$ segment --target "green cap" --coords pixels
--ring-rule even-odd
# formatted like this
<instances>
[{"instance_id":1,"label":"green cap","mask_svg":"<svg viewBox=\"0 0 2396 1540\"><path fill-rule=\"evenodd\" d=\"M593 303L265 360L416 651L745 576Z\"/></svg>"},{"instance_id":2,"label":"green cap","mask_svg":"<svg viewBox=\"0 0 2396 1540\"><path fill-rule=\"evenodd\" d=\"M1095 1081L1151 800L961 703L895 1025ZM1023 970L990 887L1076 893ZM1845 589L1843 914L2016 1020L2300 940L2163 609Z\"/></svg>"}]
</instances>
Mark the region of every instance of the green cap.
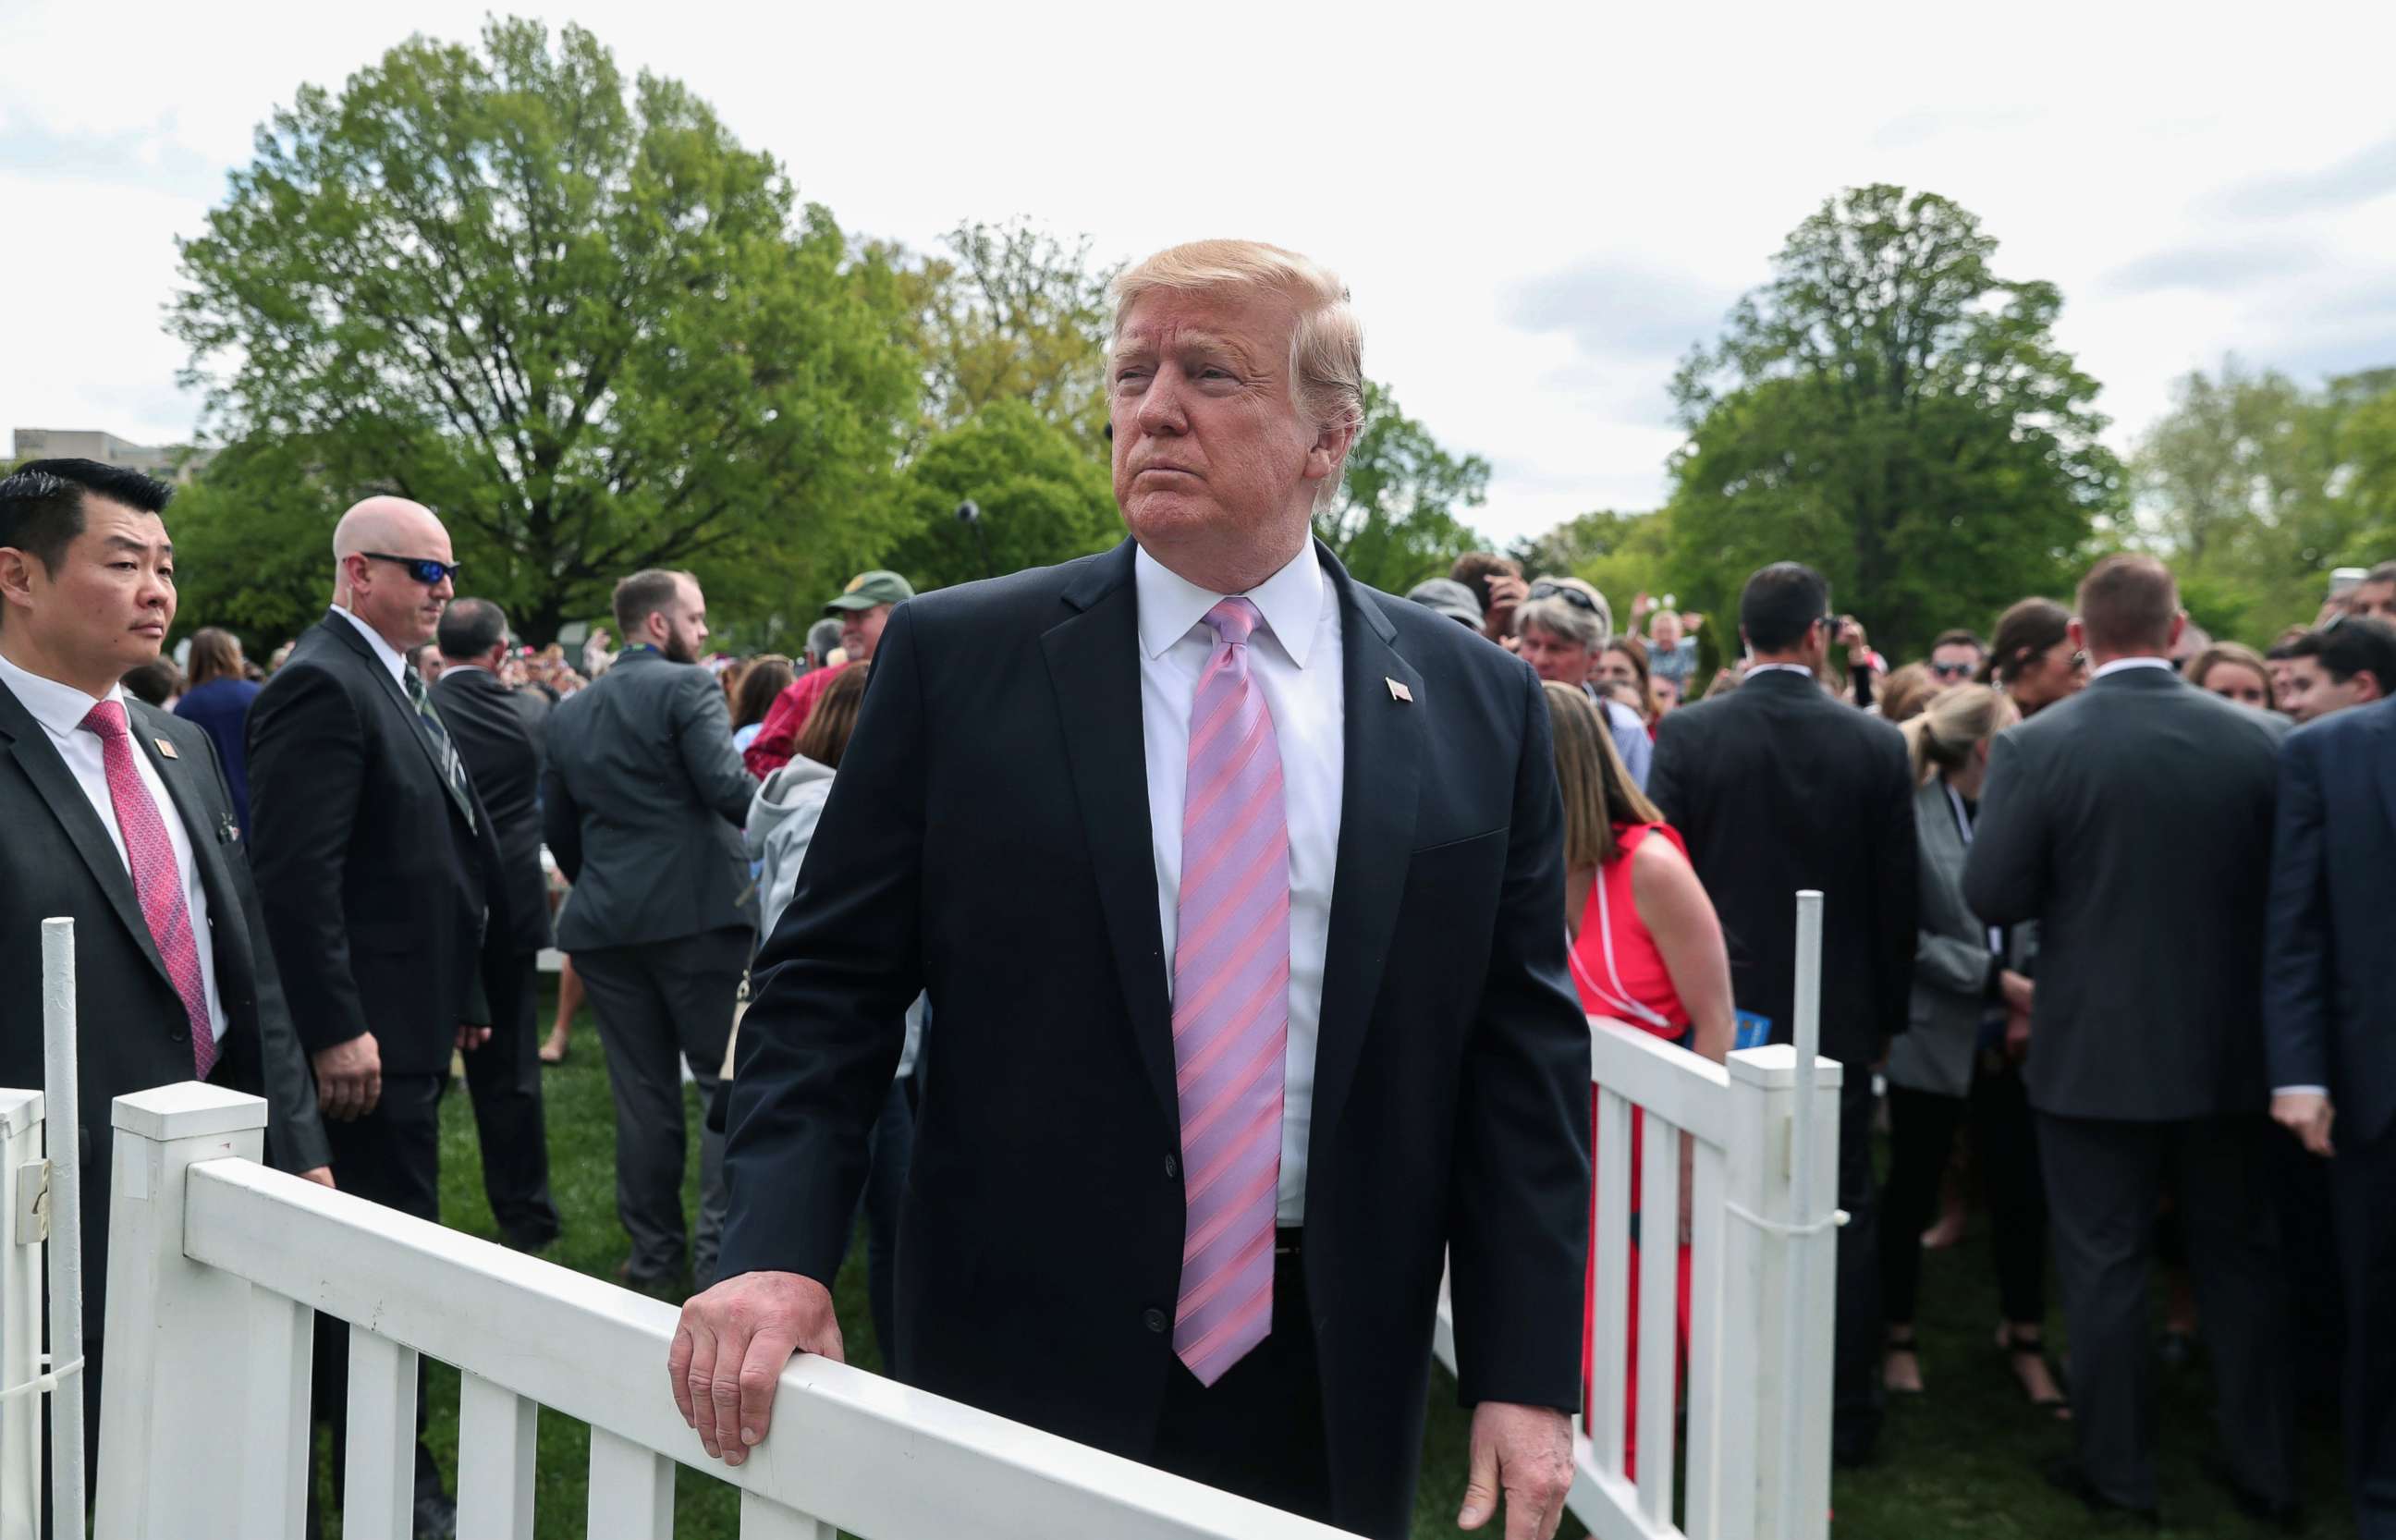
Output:
<instances>
[{"instance_id":1,"label":"green cap","mask_svg":"<svg viewBox=\"0 0 2396 1540\"><path fill-rule=\"evenodd\" d=\"M859 611L906 601L914 597L914 591L906 578L891 570L872 570L859 574L847 584L842 593L824 605L827 612Z\"/></svg>"}]
</instances>

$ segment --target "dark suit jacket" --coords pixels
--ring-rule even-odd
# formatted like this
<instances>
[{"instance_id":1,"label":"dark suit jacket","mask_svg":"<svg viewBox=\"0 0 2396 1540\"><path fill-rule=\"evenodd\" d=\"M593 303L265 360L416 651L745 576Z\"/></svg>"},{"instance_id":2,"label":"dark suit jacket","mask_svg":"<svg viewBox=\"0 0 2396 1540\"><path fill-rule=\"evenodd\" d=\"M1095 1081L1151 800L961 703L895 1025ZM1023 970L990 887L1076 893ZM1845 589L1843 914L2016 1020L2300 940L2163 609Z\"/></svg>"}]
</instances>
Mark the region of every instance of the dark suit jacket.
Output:
<instances>
[{"instance_id":1,"label":"dark suit jacket","mask_svg":"<svg viewBox=\"0 0 2396 1540\"><path fill-rule=\"evenodd\" d=\"M551 927L539 853L542 840L539 800L541 762L534 736L516 702L519 694L478 668L445 670L433 691L434 702L466 765L493 828L502 870L511 925L509 947L517 955L538 952L551 944Z\"/></svg>"},{"instance_id":2,"label":"dark suit jacket","mask_svg":"<svg viewBox=\"0 0 2396 1540\"><path fill-rule=\"evenodd\" d=\"M515 975L492 821L477 803L471 828L439 772L431 740L396 682L348 618L330 614L306 633L254 704L248 722L256 861L267 921L301 1042L312 1053L372 1031L385 1073L446 1073L459 1024L488 1025L515 1019L484 987L486 962L495 989L507 989ZM485 956L486 910L493 951Z\"/></svg>"},{"instance_id":3,"label":"dark suit jacket","mask_svg":"<svg viewBox=\"0 0 2396 1540\"><path fill-rule=\"evenodd\" d=\"M566 951L666 940L726 927L757 927L754 886L739 832L757 787L731 745L729 716L721 684L704 669L672 662L654 650L626 651L599 679L559 704L550 716L541 804L548 846L575 890L560 919L558 945Z\"/></svg>"},{"instance_id":4,"label":"dark suit jacket","mask_svg":"<svg viewBox=\"0 0 2396 1540\"><path fill-rule=\"evenodd\" d=\"M1659 727L1647 793L1681 834L1721 920L1730 947L1737 1004L1771 1020L1773 1042L1788 1042L1793 1033L1796 893L1814 888L1825 893L1820 1002L1821 1051L1846 1065L1869 1064L1907 1024L1917 936L1918 858L1912 780L1901 735L1887 723L1835 699L1804 675L1775 670L1750 674L1736 691L1668 714Z\"/></svg>"},{"instance_id":5,"label":"dark suit jacket","mask_svg":"<svg viewBox=\"0 0 2396 1540\"><path fill-rule=\"evenodd\" d=\"M1963 887L1973 911L1992 924L2041 922L2032 1044L2024 1079L2032 1106L2055 1116L2132 1121L2182 1120L2264 1110L2260 976L2279 730L2269 718L2187 685L2170 670L2141 668L2109 675L1996 737Z\"/></svg>"},{"instance_id":6,"label":"dark suit jacket","mask_svg":"<svg viewBox=\"0 0 2396 1540\"><path fill-rule=\"evenodd\" d=\"M2264 1040L2270 1088L2307 1084L2327 1088L2338 1113L2334 1137L2359 1142L2378 1140L2396 1123L2396 702L2379 702L2336 713L2288 735L2281 750L2265 960Z\"/></svg>"},{"instance_id":7,"label":"dark suit jacket","mask_svg":"<svg viewBox=\"0 0 2396 1540\"><path fill-rule=\"evenodd\" d=\"M52 916L74 919L85 1275L95 1300L105 1281L113 1100L115 1096L193 1078L194 1062L184 1005L165 970L126 869L100 819L47 734L5 684L0 684L0 1084L39 1090L44 1082L40 922ZM209 945L226 1027L212 1081L269 1100L268 1148L273 1164L291 1172L329 1163L311 1072L295 1036L239 829L209 738L200 727L126 698L132 740L156 769L185 828L207 900ZM100 1330L101 1312L87 1310L87 1332ZM156 751L160 738L177 746L172 759Z\"/></svg>"},{"instance_id":8,"label":"dark suit jacket","mask_svg":"<svg viewBox=\"0 0 2396 1540\"><path fill-rule=\"evenodd\" d=\"M896 1284L898 1371L917 1385L1138 1459L1151 1452L1168 1374L1184 1227L1175 1067L1146 791L1132 544L1104 555L921 596L892 612L861 713L791 903L763 952L730 1096L724 1274L770 1268L831 1280L866 1168L867 1135L899 1056L905 1007L928 987L934 1016ZM1334 1503L1342 1527L1403 1533L1411 1499L1443 1255L1450 1256L1462 1397L1576 1408L1589 1177L1588 1029L1565 971L1560 810L1544 697L1526 666L1432 612L1363 587L1317 547L1341 610L1345 706L1344 787L1308 1151L1305 1273L1319 1349Z\"/></svg>"}]
</instances>

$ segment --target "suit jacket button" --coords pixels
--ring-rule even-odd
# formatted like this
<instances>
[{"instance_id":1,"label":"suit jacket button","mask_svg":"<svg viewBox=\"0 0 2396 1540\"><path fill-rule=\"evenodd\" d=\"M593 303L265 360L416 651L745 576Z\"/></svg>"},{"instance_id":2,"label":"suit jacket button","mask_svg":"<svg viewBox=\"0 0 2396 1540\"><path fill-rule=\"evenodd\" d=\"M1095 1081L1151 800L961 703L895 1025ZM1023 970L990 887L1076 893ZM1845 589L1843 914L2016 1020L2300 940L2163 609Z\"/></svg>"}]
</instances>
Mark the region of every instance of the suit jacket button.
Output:
<instances>
[{"instance_id":1,"label":"suit jacket button","mask_svg":"<svg viewBox=\"0 0 2396 1540\"><path fill-rule=\"evenodd\" d=\"M1151 1308L1144 1311L1142 1317L1143 1323L1151 1333L1162 1334L1166 1331L1169 1321L1165 1312L1160 1309Z\"/></svg>"},{"instance_id":2,"label":"suit jacket button","mask_svg":"<svg viewBox=\"0 0 2396 1540\"><path fill-rule=\"evenodd\" d=\"M1168 1154L1164 1158L1164 1173L1166 1179L1170 1180L1177 1179L1179 1175L1179 1166L1176 1155Z\"/></svg>"}]
</instances>

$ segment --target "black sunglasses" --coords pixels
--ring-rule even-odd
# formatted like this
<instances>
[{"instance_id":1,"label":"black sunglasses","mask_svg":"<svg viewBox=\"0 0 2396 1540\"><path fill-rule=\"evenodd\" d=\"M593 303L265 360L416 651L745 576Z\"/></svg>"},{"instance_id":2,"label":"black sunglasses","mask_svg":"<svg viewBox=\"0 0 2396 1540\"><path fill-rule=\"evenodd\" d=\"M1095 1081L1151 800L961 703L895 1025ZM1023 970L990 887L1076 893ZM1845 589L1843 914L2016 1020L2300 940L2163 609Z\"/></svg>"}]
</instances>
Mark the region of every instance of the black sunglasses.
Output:
<instances>
[{"instance_id":1,"label":"black sunglasses","mask_svg":"<svg viewBox=\"0 0 2396 1540\"><path fill-rule=\"evenodd\" d=\"M1553 597L1561 598L1573 606L1587 612L1596 613L1597 604L1585 592L1577 589L1551 582L1537 582L1531 585L1527 592L1527 599L1537 600Z\"/></svg>"},{"instance_id":2,"label":"black sunglasses","mask_svg":"<svg viewBox=\"0 0 2396 1540\"><path fill-rule=\"evenodd\" d=\"M1965 679L1976 671L1977 665L1969 662L1934 662L1928 665L1930 672L1935 676L1943 679Z\"/></svg>"},{"instance_id":3,"label":"black sunglasses","mask_svg":"<svg viewBox=\"0 0 2396 1540\"><path fill-rule=\"evenodd\" d=\"M432 559L411 558L370 551L358 553L369 560L390 562L406 569L414 579L429 587L436 585L445 579L454 580L460 569L459 564L445 564Z\"/></svg>"}]
</instances>

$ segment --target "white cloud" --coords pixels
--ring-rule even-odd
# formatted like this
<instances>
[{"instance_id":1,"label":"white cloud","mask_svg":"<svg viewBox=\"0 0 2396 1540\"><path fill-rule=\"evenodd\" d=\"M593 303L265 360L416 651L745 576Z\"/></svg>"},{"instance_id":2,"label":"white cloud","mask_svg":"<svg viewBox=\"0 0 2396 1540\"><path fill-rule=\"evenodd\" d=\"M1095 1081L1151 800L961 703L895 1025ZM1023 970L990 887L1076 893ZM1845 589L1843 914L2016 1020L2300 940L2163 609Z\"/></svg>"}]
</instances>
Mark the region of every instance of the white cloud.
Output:
<instances>
[{"instance_id":1,"label":"white cloud","mask_svg":"<svg viewBox=\"0 0 2396 1540\"><path fill-rule=\"evenodd\" d=\"M779 9L699 0L670 7L587 0L575 10L625 65L682 78L851 229L927 244L957 219L1026 215L1121 257L1202 233L1250 233L1307 249L1343 271L1368 322L1368 367L1444 441L1497 466L1483 528L1502 539L1595 506L1650 507L1663 495L1668 375L1691 329L1763 276L1785 232L1839 187L1881 179L1944 192L1984 218L2006 275L2053 279L2068 297L2060 339L2100 380L2122 445L2167 404L2170 379L2233 351L2256 366L2323 368L2396 360L2396 307L2379 279L2396 238L2396 154L2386 124L2384 60L2396 52L2396 9L2300 0L2255 28L2157 27L2132 8L2017 4L2001 27L1923 7L1559 8L1502 4L1426 12L1255 2L1145 11L1080 0L1026 9L944 4ZM260 121L305 81L333 86L410 30L463 41L479 29L485 0L421 0L400 13L287 1L234 7L15 0L0 99L0 196L12 212L0 425L93 426L148 440L187 433L197 404L171 385L181 353L157 328L175 283L173 236L191 233Z\"/></svg>"}]
</instances>

